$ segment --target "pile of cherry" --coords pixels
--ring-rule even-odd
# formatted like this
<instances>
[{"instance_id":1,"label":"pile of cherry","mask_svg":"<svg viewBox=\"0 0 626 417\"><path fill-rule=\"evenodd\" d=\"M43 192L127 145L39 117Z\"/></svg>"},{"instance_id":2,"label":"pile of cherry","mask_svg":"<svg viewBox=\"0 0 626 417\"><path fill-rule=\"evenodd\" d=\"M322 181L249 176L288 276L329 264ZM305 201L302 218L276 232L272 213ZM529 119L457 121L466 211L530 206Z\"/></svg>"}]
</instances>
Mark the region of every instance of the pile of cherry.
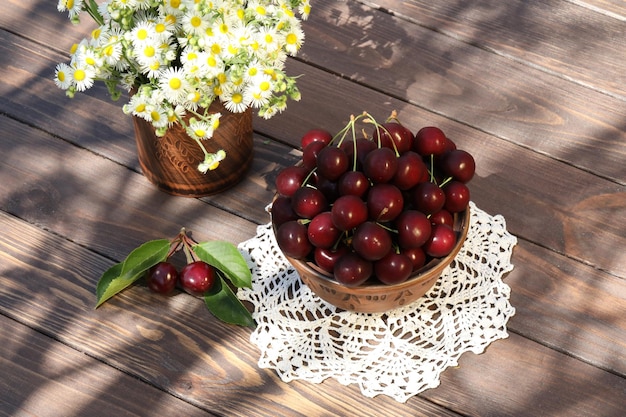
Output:
<instances>
[{"instance_id":1,"label":"pile of cherry","mask_svg":"<svg viewBox=\"0 0 626 417\"><path fill-rule=\"evenodd\" d=\"M312 129L301 138L302 160L280 171L276 179L277 195L272 205L271 216L278 245L285 255L295 259L311 261L346 286L359 286L371 278L390 285L403 282L432 259L447 256L457 243L457 234L453 229L454 215L467 209L471 195L467 185L475 173L475 161L471 154L458 148L438 127L424 127L414 134L397 120L394 113L385 123L379 124L366 112L357 117L353 116L348 124L334 136L324 129ZM370 133L357 134L357 122L368 124Z\"/></svg>"}]
</instances>

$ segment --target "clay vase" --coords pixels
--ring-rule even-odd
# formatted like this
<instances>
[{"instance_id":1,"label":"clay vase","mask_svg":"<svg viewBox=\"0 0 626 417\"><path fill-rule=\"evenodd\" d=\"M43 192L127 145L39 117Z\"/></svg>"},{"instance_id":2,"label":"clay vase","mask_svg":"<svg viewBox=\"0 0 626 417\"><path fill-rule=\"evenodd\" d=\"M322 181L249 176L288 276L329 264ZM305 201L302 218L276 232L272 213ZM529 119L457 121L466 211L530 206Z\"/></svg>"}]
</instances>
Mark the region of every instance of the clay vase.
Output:
<instances>
[{"instance_id":1,"label":"clay vase","mask_svg":"<svg viewBox=\"0 0 626 417\"><path fill-rule=\"evenodd\" d=\"M226 153L226 157L215 170L210 170L203 174L196 168L204 159L204 154L193 138L189 137L181 125L176 123L163 137L158 137L153 126L144 119L133 117L133 121L139 162L145 177L159 189L173 195L189 197L200 197L222 192L236 184L245 176L253 160L253 143L252 114L250 109L242 113L231 113L217 99L209 108L209 112L221 112L220 123L211 139L204 140L203 144L208 152L215 152L222 148Z\"/></svg>"}]
</instances>

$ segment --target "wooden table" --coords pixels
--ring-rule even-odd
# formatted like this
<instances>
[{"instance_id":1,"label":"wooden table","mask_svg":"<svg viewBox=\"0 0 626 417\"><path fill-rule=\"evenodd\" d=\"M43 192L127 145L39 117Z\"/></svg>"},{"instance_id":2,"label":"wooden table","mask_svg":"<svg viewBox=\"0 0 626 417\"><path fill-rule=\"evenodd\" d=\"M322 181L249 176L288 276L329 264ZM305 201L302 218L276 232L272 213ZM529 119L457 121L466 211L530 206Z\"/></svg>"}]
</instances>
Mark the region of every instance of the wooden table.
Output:
<instances>
[{"instance_id":1,"label":"wooden table","mask_svg":"<svg viewBox=\"0 0 626 417\"><path fill-rule=\"evenodd\" d=\"M6 0L1 2L0 155L0 414L8 416L180 415L301 416L336 415L623 416L626 402L626 5L622 0L396 1L313 1L313 13L305 24L306 44L298 58L288 60L288 71L302 75L299 84L304 98L272 121L255 120L255 159L251 173L236 188L213 197L198 199L177 198L157 191L139 172L130 121L100 86L70 101L52 82L54 65L67 59L68 47L91 30L89 22L73 28L52 0ZM502 214L519 242L513 256L514 270L506 277L516 314L509 323L510 338L494 342L483 355L464 354L458 367L443 372L440 387L426 391L403 404L384 396L368 399L357 388L329 380L322 383L282 382L273 371L257 367L258 351L249 341L251 329L225 325L212 318L200 301L181 293L164 300L138 284L95 311L94 287L100 274L145 240L175 236L183 225L199 240L224 239L236 244L254 236L256 227L269 221L262 208L271 201L277 171L299 159L298 137L311 127L341 128L350 114L367 110L384 118L394 108L412 129L435 124L477 158L478 171L471 185L473 202L490 214Z\"/></svg>"}]
</instances>

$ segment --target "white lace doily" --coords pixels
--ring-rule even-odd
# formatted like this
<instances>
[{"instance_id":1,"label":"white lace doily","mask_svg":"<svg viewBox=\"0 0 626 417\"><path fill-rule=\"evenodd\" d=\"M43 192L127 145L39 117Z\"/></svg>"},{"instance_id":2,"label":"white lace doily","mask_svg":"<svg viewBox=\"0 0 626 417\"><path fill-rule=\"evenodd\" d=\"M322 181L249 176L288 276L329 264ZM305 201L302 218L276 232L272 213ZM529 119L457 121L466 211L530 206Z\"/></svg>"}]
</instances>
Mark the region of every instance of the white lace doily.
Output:
<instances>
[{"instance_id":1,"label":"white lace doily","mask_svg":"<svg viewBox=\"0 0 626 417\"><path fill-rule=\"evenodd\" d=\"M510 259L517 239L507 232L504 217L491 216L470 203L471 217L467 239L453 263L443 271L443 275L425 296L411 304L386 313L354 313L338 309L322 300L311 292L278 249L270 224L259 226L255 237L240 244L239 248L251 267L253 276L253 289L240 289L237 296L254 304L253 316L258 324L250 339L261 351L259 362L260 368L273 368L285 383L297 378L318 384L330 376L343 384L358 384L363 394L369 397L384 394L402 402L425 390L439 385L439 376L447 367L456 365L461 354L469 350L479 355L493 341L508 337L506 324L515 311L509 302L510 287L502 282L502 275L513 269Z\"/></svg>"}]
</instances>

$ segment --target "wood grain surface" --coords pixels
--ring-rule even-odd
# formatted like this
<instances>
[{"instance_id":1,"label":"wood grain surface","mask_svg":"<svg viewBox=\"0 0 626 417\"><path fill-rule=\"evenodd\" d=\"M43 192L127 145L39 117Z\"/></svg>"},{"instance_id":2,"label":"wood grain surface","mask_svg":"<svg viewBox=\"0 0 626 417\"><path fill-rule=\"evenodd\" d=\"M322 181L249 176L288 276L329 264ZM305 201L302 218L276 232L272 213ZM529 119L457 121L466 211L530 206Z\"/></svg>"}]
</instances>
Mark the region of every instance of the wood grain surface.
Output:
<instances>
[{"instance_id":1,"label":"wood grain surface","mask_svg":"<svg viewBox=\"0 0 626 417\"><path fill-rule=\"evenodd\" d=\"M54 65L66 60L70 46L93 29L89 21L73 27L50 0L8 0L0 3L0 298L0 416L176 416L622 416L626 397L626 117L626 7L621 0L401 1L313 0L313 13L305 23L306 43L299 57L287 61L287 71L298 75L302 98L273 120L254 119L255 157L249 175L231 191L200 199L173 197L156 190L140 173L131 123L101 85L70 100L53 83ZM258 350L249 341L250 329L224 325L211 316L200 300L180 292L165 298L152 294L140 281L95 311L94 287L101 273L144 241L175 236L184 225L197 240L223 239L236 244L255 236L257 226L270 221L265 209L275 192L274 181L279 170L298 161L300 136L312 127L338 131L351 115L366 110L383 120L393 109L411 130L437 124L461 147L475 155L478 169L471 183L472 200L487 213L504 215L508 230L519 239L512 258L515 269L505 277L516 312L508 324L510 337L493 343L483 355L463 354L458 367L443 372L440 386L400 403L384 396L365 398L357 386L344 386L331 379L318 384L301 381L282 382L273 370L258 368Z\"/></svg>"}]
</instances>

